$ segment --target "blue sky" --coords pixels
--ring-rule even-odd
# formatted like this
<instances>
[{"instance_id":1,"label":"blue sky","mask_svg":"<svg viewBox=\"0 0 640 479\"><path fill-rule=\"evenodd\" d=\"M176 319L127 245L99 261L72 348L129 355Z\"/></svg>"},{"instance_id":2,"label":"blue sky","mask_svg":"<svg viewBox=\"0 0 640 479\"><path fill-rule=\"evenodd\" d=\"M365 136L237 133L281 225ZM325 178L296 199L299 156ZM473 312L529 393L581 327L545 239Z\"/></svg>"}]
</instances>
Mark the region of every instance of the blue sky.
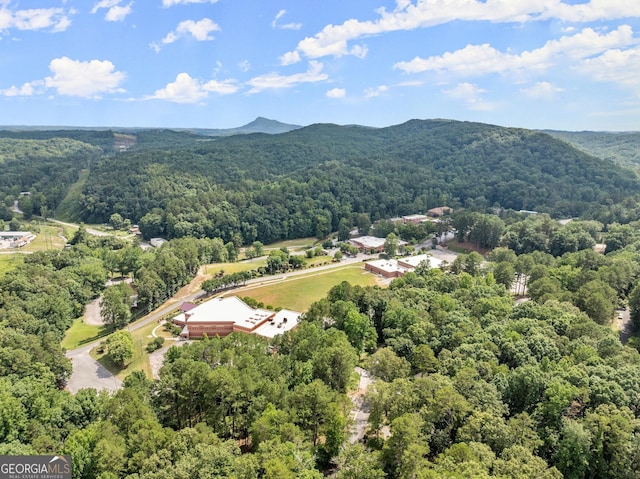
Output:
<instances>
[{"instance_id":1,"label":"blue sky","mask_svg":"<svg viewBox=\"0 0 640 479\"><path fill-rule=\"evenodd\" d=\"M227 128L243 125L260 116L300 125L322 122L386 126L413 119L446 118L538 129L640 131L640 0L119 0L0 0L0 125L118 126Z\"/></svg>"}]
</instances>

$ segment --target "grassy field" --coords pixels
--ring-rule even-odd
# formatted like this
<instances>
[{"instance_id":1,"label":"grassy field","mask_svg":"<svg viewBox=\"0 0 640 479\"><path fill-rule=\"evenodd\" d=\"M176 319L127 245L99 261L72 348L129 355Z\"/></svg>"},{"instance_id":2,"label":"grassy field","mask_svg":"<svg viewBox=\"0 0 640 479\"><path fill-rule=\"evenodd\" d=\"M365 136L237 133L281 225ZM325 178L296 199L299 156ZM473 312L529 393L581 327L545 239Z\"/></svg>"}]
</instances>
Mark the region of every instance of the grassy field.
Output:
<instances>
[{"instance_id":1,"label":"grassy field","mask_svg":"<svg viewBox=\"0 0 640 479\"><path fill-rule=\"evenodd\" d=\"M7 272L12 270L16 268L23 263L23 255L19 254L2 254L0 257L0 276L4 275Z\"/></svg>"},{"instance_id":2,"label":"grassy field","mask_svg":"<svg viewBox=\"0 0 640 479\"><path fill-rule=\"evenodd\" d=\"M205 275L212 276L221 271L224 271L224 274L230 274L243 271L247 271L259 268L260 267L266 267L266 257L262 257L247 261L232 263L217 263L205 266Z\"/></svg>"},{"instance_id":3,"label":"grassy field","mask_svg":"<svg viewBox=\"0 0 640 479\"><path fill-rule=\"evenodd\" d=\"M57 249L62 249L66 243L66 241L58 235L62 234L64 236L69 234L68 228L59 225L48 223L44 223L34 220L28 226L28 230L35 232L36 238L29 244L20 249L23 252L32 252ZM69 240L69 235L65 237Z\"/></svg>"},{"instance_id":4,"label":"grassy field","mask_svg":"<svg viewBox=\"0 0 640 479\"><path fill-rule=\"evenodd\" d=\"M61 343L62 347L68 350L76 349L84 344L91 342L102 337L106 337L111 331L101 326L88 325L84 322L82 317L75 319L72 325L67 331Z\"/></svg>"},{"instance_id":5,"label":"grassy field","mask_svg":"<svg viewBox=\"0 0 640 479\"><path fill-rule=\"evenodd\" d=\"M311 272L307 275L293 276L280 282L264 285L252 286L233 291L239 296L247 296L272 307L280 307L302 312L306 311L312 303L324 297L331 288L343 281L347 281L353 285L370 286L377 284L377 277L363 269L362 264L357 264L318 272Z\"/></svg>"},{"instance_id":6,"label":"grassy field","mask_svg":"<svg viewBox=\"0 0 640 479\"><path fill-rule=\"evenodd\" d=\"M276 243L271 244L264 247L265 251L273 250L278 249L285 247L291 250L296 250L298 251L313 247L321 243L318 239L314 237L309 238L304 238L291 240L287 240Z\"/></svg>"},{"instance_id":7,"label":"grassy field","mask_svg":"<svg viewBox=\"0 0 640 479\"><path fill-rule=\"evenodd\" d=\"M67 228L58 225L42 223L35 220L32 222L25 222L25 229L32 231L36 234L36 238L29 244L19 249L19 252L11 253L12 250L3 250L8 254L0 254L0 275L12 270L22 263L24 258L24 254L39 251L57 249L62 249L65 244L65 240L58 236L60 234L69 238Z\"/></svg>"}]
</instances>

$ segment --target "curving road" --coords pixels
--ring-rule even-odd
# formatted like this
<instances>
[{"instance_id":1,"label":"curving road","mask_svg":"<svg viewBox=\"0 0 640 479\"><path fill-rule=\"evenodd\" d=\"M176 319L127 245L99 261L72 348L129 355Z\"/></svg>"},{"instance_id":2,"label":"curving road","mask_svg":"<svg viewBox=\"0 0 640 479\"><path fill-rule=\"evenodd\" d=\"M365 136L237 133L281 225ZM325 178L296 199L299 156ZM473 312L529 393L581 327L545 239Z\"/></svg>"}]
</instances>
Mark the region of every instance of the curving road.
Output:
<instances>
[{"instance_id":1,"label":"curving road","mask_svg":"<svg viewBox=\"0 0 640 479\"><path fill-rule=\"evenodd\" d=\"M76 349L67 351L66 356L72 360L72 374L67 384L67 389L73 393L83 388L91 388L114 391L122 387L122 382L88 354L91 350L105 338L101 338ZM206 291L201 290L183 297L175 297L169 300L165 304L136 322L129 325L126 329L130 331L134 331L154 322L158 323L178 310L183 302L193 302L206 295ZM311 271L320 272L344 266L350 264L359 263L378 256L359 254L355 257L345 259L339 262L308 269L289 272L283 275L257 278L248 281L244 287L259 285L263 283L268 284L285 281L290 281L297 276L306 275ZM365 410L365 406L361 400L355 420L360 424L357 434L360 439L363 435L368 416ZM369 381L367 372L362 369L361 378L361 386L366 391ZM159 358L155 357L153 362L158 363ZM202 278L193 280L199 282ZM242 288L232 290L237 291ZM158 364L155 369L159 369Z\"/></svg>"}]
</instances>

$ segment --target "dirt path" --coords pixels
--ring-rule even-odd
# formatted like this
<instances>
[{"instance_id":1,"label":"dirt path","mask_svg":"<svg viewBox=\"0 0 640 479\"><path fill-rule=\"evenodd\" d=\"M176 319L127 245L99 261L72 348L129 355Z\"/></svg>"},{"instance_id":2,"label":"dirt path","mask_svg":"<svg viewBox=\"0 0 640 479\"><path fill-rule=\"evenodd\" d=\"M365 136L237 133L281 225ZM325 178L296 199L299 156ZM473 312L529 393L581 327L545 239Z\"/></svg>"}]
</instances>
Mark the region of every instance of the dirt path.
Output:
<instances>
[{"instance_id":1,"label":"dirt path","mask_svg":"<svg viewBox=\"0 0 640 479\"><path fill-rule=\"evenodd\" d=\"M209 274L205 274L206 269L208 265L205 265L200 267L194 278L190 282L190 283L182 287L174 296L170 301L176 298L178 301L200 291L202 282L207 279L210 279L213 275Z\"/></svg>"}]
</instances>

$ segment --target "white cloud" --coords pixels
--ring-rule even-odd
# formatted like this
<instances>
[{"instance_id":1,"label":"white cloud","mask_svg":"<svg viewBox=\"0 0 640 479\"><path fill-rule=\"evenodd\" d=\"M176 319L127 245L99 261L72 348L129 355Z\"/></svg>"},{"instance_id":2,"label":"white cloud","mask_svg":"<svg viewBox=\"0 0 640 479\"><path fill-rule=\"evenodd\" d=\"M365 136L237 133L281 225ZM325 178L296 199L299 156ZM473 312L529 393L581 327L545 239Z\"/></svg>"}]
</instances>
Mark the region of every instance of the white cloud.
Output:
<instances>
[{"instance_id":1,"label":"white cloud","mask_svg":"<svg viewBox=\"0 0 640 479\"><path fill-rule=\"evenodd\" d=\"M72 10L66 11L61 8L11 10L4 5L0 7L0 32L14 28L20 30L40 30L49 28L55 32L65 31L71 24L70 16L76 12Z\"/></svg>"},{"instance_id":2,"label":"white cloud","mask_svg":"<svg viewBox=\"0 0 640 479\"><path fill-rule=\"evenodd\" d=\"M469 109L474 110L486 111L495 109L495 105L485 102L481 95L487 91L471 83L464 82L458 84L453 88L443 91L446 95L454 99L462 101Z\"/></svg>"},{"instance_id":3,"label":"white cloud","mask_svg":"<svg viewBox=\"0 0 640 479\"><path fill-rule=\"evenodd\" d=\"M183 4L189 4L210 3L217 3L218 0L163 0L163 6L166 7Z\"/></svg>"},{"instance_id":4,"label":"white cloud","mask_svg":"<svg viewBox=\"0 0 640 479\"><path fill-rule=\"evenodd\" d=\"M346 90L341 88L335 88L326 92L326 96L329 98L333 98L335 99L340 98L344 98L346 95Z\"/></svg>"},{"instance_id":5,"label":"white cloud","mask_svg":"<svg viewBox=\"0 0 640 479\"><path fill-rule=\"evenodd\" d=\"M249 61L248 60L244 60L238 63L238 67L242 72L246 72L250 70L251 69L251 65Z\"/></svg>"},{"instance_id":6,"label":"white cloud","mask_svg":"<svg viewBox=\"0 0 640 479\"><path fill-rule=\"evenodd\" d=\"M380 86L373 88L369 88L365 90L365 98L370 98L377 97L388 92L389 91L389 87L385 85L380 85Z\"/></svg>"},{"instance_id":7,"label":"white cloud","mask_svg":"<svg viewBox=\"0 0 640 479\"><path fill-rule=\"evenodd\" d=\"M542 14L543 18L556 18L566 22L590 22L602 20L609 20L640 16L640 4L636 2L624 0L592 0L586 3L572 5L561 2L547 0L548 5L546 14Z\"/></svg>"},{"instance_id":8,"label":"white cloud","mask_svg":"<svg viewBox=\"0 0 640 479\"><path fill-rule=\"evenodd\" d=\"M277 23L280 18L286 14L286 10L283 9L279 11L272 22L272 27L275 28L277 27Z\"/></svg>"},{"instance_id":9,"label":"white cloud","mask_svg":"<svg viewBox=\"0 0 640 479\"><path fill-rule=\"evenodd\" d=\"M122 0L102 0L95 4L91 11L92 15L93 14L97 13L98 10L103 9L108 9L121 3Z\"/></svg>"},{"instance_id":10,"label":"white cloud","mask_svg":"<svg viewBox=\"0 0 640 479\"><path fill-rule=\"evenodd\" d=\"M105 20L110 21L122 21L130 14L132 10L132 6L133 2L131 2L127 5L121 5L122 0L102 0L96 4L91 11L92 14L96 14L98 10L103 9L107 9L107 13L105 15Z\"/></svg>"},{"instance_id":11,"label":"white cloud","mask_svg":"<svg viewBox=\"0 0 640 479\"><path fill-rule=\"evenodd\" d=\"M125 78L125 74L115 70L115 66L109 61L92 60L87 62L72 60L67 57L61 57L51 61L49 67L54 75L45 78L44 83L47 88L55 88L58 94L88 98L99 98L102 93L118 93L124 91L120 86Z\"/></svg>"},{"instance_id":12,"label":"white cloud","mask_svg":"<svg viewBox=\"0 0 640 479\"><path fill-rule=\"evenodd\" d=\"M614 49L606 52L598 57L585 59L576 66L576 70L588 77L603 82L611 82L619 84L623 86L631 87L640 92L640 47L626 50Z\"/></svg>"},{"instance_id":13,"label":"white cloud","mask_svg":"<svg viewBox=\"0 0 640 479\"><path fill-rule=\"evenodd\" d=\"M281 18L286 14L286 10L280 10L276 15L272 23L272 28L284 29L293 30L299 30L303 27L301 23L293 23L279 24L278 21Z\"/></svg>"},{"instance_id":14,"label":"white cloud","mask_svg":"<svg viewBox=\"0 0 640 479\"><path fill-rule=\"evenodd\" d=\"M576 61L599 54L609 49L638 43L630 26L622 25L618 29L602 35L591 28L586 28L572 36L564 36L557 40L548 41L544 46L538 49L515 54L501 52L488 44L476 45L468 45L463 49L424 59L417 57L410 61L396 63L393 68L409 73L415 73L428 71L445 72L463 76L480 76L492 73L517 73L528 72L537 70L541 71L568 60Z\"/></svg>"},{"instance_id":15,"label":"white cloud","mask_svg":"<svg viewBox=\"0 0 640 479\"><path fill-rule=\"evenodd\" d=\"M24 84L20 87L13 86L7 89L0 90L0 95L11 97L22 96L32 96L39 92L39 91L45 83L42 81L35 81L33 82L28 82Z\"/></svg>"},{"instance_id":16,"label":"white cloud","mask_svg":"<svg viewBox=\"0 0 640 479\"><path fill-rule=\"evenodd\" d=\"M291 51L293 52L288 52L281 56L280 59L280 64L284 66L293 64L298 63L301 59L300 55L298 51Z\"/></svg>"},{"instance_id":17,"label":"white cloud","mask_svg":"<svg viewBox=\"0 0 640 479\"><path fill-rule=\"evenodd\" d=\"M208 97L209 92L225 95L235 93L240 88L234 80L226 80L222 81L212 80L204 83L197 79L192 78L189 74L184 72L177 75L175 82L167 84L165 88L157 90L153 96L146 99L159 99L184 104L197 103Z\"/></svg>"},{"instance_id":18,"label":"white cloud","mask_svg":"<svg viewBox=\"0 0 640 479\"><path fill-rule=\"evenodd\" d=\"M587 3L573 5L565 3L560 0L418 0L414 3L408 0L396 0L396 8L392 11L388 11L384 8L377 9L378 19L363 21L351 19L340 25L327 25L313 37L308 37L299 42L296 50L309 58L319 58L325 56L357 55L358 51L349 46L349 42L368 36L397 31L407 31L419 28L426 28L455 21L480 21L500 23L518 23L556 19L569 22L587 22L627 18L640 16L640 2L625 0L592 0Z\"/></svg>"},{"instance_id":19,"label":"white cloud","mask_svg":"<svg viewBox=\"0 0 640 479\"><path fill-rule=\"evenodd\" d=\"M211 32L220 30L219 26L209 18L204 18L199 21L188 20L180 22L175 30L166 35L166 36L162 41L163 44L170 44L186 36L190 36L199 41L206 41L215 39L210 34Z\"/></svg>"},{"instance_id":20,"label":"white cloud","mask_svg":"<svg viewBox=\"0 0 640 479\"><path fill-rule=\"evenodd\" d=\"M215 93L222 95L228 95L237 92L240 88L235 80L228 79L222 81L212 80L205 83L202 86L205 91Z\"/></svg>"},{"instance_id":21,"label":"white cloud","mask_svg":"<svg viewBox=\"0 0 640 479\"><path fill-rule=\"evenodd\" d=\"M268 89L279 89L290 88L302 83L312 83L327 80L329 75L322 73L323 64L316 61L311 61L307 71L303 73L299 73L287 76L280 75L276 73L271 73L253 78L247 82L252 87L248 93L256 93Z\"/></svg>"},{"instance_id":22,"label":"white cloud","mask_svg":"<svg viewBox=\"0 0 640 479\"><path fill-rule=\"evenodd\" d=\"M132 3L125 6L115 6L109 9L105 16L105 20L110 21L122 21L131 13L132 9Z\"/></svg>"},{"instance_id":23,"label":"white cloud","mask_svg":"<svg viewBox=\"0 0 640 479\"><path fill-rule=\"evenodd\" d=\"M546 99L550 99L555 97L557 93L565 91L564 89L556 86L549 82L545 81L535 83L532 87L524 88L520 89L521 92L528 96L533 98Z\"/></svg>"},{"instance_id":24,"label":"white cloud","mask_svg":"<svg viewBox=\"0 0 640 479\"><path fill-rule=\"evenodd\" d=\"M425 83L424 82L415 80L416 81L405 81L396 83L394 86L399 87L416 87L421 86Z\"/></svg>"}]
</instances>

